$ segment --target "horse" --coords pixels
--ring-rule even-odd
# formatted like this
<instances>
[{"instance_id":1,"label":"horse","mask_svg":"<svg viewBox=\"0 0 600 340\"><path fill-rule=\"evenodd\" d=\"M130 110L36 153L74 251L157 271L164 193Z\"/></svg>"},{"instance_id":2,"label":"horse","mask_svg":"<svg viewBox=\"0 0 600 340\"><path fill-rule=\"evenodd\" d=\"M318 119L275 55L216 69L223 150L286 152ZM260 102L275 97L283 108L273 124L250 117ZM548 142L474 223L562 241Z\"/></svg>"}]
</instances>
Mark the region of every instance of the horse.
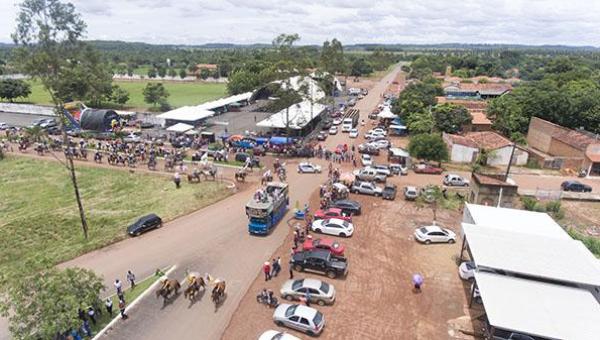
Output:
<instances>
[{"instance_id":1,"label":"horse","mask_svg":"<svg viewBox=\"0 0 600 340\"><path fill-rule=\"evenodd\" d=\"M188 183L189 182L195 182L199 183L201 182L200 173L197 169L194 169L191 174L187 174Z\"/></svg>"},{"instance_id":2,"label":"horse","mask_svg":"<svg viewBox=\"0 0 600 340\"><path fill-rule=\"evenodd\" d=\"M147 165L149 170L156 170L156 166L157 162L156 162L155 158L151 157L152 158L149 158Z\"/></svg>"},{"instance_id":3,"label":"horse","mask_svg":"<svg viewBox=\"0 0 600 340\"><path fill-rule=\"evenodd\" d=\"M188 277L188 282L189 284L187 288L185 289L184 293L184 297L187 298L189 297L189 300L192 301L195 299L200 290L200 288L205 289L206 289L206 284L203 278L202 277L190 276L192 277Z\"/></svg>"},{"instance_id":4,"label":"horse","mask_svg":"<svg viewBox=\"0 0 600 340\"><path fill-rule=\"evenodd\" d=\"M181 286L179 282L175 279L164 278L162 282L162 286L155 292L157 298L161 296L162 296L165 302L170 297L172 293L174 296L179 294L179 289Z\"/></svg>"},{"instance_id":5,"label":"horse","mask_svg":"<svg viewBox=\"0 0 600 340\"><path fill-rule=\"evenodd\" d=\"M94 161L97 163L102 163L102 155L100 151L96 151L94 155Z\"/></svg>"},{"instance_id":6,"label":"horse","mask_svg":"<svg viewBox=\"0 0 600 340\"><path fill-rule=\"evenodd\" d=\"M212 300L216 307L219 303L220 303L222 298L224 297L225 293L226 284L225 281L217 281L214 288L212 290L211 296Z\"/></svg>"},{"instance_id":7,"label":"horse","mask_svg":"<svg viewBox=\"0 0 600 340\"><path fill-rule=\"evenodd\" d=\"M241 170L240 170L235 173L235 180L238 182L245 182L246 175L247 175L245 171Z\"/></svg>"}]
</instances>

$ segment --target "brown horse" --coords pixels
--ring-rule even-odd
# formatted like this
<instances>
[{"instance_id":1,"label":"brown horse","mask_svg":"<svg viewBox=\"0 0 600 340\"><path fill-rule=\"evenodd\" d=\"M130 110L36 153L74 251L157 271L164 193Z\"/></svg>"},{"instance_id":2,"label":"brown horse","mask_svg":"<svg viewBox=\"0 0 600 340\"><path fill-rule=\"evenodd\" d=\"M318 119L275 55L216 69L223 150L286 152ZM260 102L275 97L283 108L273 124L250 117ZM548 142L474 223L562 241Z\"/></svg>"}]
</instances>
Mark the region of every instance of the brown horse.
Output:
<instances>
[{"instance_id":1,"label":"brown horse","mask_svg":"<svg viewBox=\"0 0 600 340\"><path fill-rule=\"evenodd\" d=\"M195 299L200 290L200 288L205 289L206 285L204 279L201 277L193 277L193 278L189 280L189 284L187 288L185 289L184 293L184 297L187 298L189 297L189 300L192 301Z\"/></svg>"},{"instance_id":2,"label":"brown horse","mask_svg":"<svg viewBox=\"0 0 600 340\"><path fill-rule=\"evenodd\" d=\"M179 294L179 289L181 286L179 282L175 279L167 279L169 278L162 280L162 284L161 286L156 292L156 297L162 296L165 301L171 296L171 294L175 295Z\"/></svg>"},{"instance_id":3,"label":"brown horse","mask_svg":"<svg viewBox=\"0 0 600 340\"><path fill-rule=\"evenodd\" d=\"M235 180L238 182L245 182L246 174L246 172L242 170L241 170L235 173Z\"/></svg>"},{"instance_id":4,"label":"brown horse","mask_svg":"<svg viewBox=\"0 0 600 340\"><path fill-rule=\"evenodd\" d=\"M211 297L214 304L217 305L220 303L222 298L224 297L225 293L226 284L225 281L219 281L217 282L216 282L215 286L212 291Z\"/></svg>"}]
</instances>

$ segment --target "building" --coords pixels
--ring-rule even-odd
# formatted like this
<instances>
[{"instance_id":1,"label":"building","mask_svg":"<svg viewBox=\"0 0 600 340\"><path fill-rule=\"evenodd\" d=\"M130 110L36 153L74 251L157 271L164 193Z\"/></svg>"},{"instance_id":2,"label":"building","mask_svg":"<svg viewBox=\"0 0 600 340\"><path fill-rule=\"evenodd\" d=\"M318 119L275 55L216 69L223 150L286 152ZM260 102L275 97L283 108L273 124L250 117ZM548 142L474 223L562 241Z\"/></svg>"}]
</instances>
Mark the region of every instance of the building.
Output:
<instances>
[{"instance_id":1,"label":"building","mask_svg":"<svg viewBox=\"0 0 600 340\"><path fill-rule=\"evenodd\" d=\"M510 162L514 165L525 165L528 160L528 152L517 145L515 147L511 141L497 133L492 131L484 131L480 132L468 132L463 136L443 133L443 138L448 146L450 153L450 159L452 162L467 163L471 163L475 161L480 154L484 153L485 158L485 164L491 166L506 166Z\"/></svg>"},{"instance_id":2,"label":"building","mask_svg":"<svg viewBox=\"0 0 600 340\"><path fill-rule=\"evenodd\" d=\"M277 135L286 135L289 128L291 135L296 136L303 136L309 133L318 121L319 117L328 109L325 105L317 103L312 103L307 100L305 100L297 104L294 104L288 108L280 111L257 123L256 126L272 129Z\"/></svg>"},{"instance_id":3,"label":"building","mask_svg":"<svg viewBox=\"0 0 600 340\"><path fill-rule=\"evenodd\" d=\"M518 198L518 185L509 179L508 182L504 180L503 175L487 175L475 173L472 173L470 185L469 203L498 207L513 207Z\"/></svg>"},{"instance_id":4,"label":"building","mask_svg":"<svg viewBox=\"0 0 600 340\"><path fill-rule=\"evenodd\" d=\"M453 83L443 88L445 96L453 98L474 99L491 99L499 97L511 91L512 89L512 85L505 83Z\"/></svg>"},{"instance_id":5,"label":"building","mask_svg":"<svg viewBox=\"0 0 600 340\"><path fill-rule=\"evenodd\" d=\"M472 121L470 125L463 126L463 131L467 132L478 131L490 131L492 128L492 123L487 117L485 113L487 109L488 103L487 101L475 99L471 100L467 99L462 99L440 96L436 98L438 104L442 104L447 103L464 106L472 116Z\"/></svg>"},{"instance_id":6,"label":"building","mask_svg":"<svg viewBox=\"0 0 600 340\"><path fill-rule=\"evenodd\" d=\"M541 167L564 170L569 170L573 172L578 172L582 168L588 176L600 176L600 136L584 131L578 131L569 129L539 118L533 117L530 122L527 140L531 157L533 157Z\"/></svg>"},{"instance_id":7,"label":"building","mask_svg":"<svg viewBox=\"0 0 600 340\"><path fill-rule=\"evenodd\" d=\"M579 240L573 240L548 214L514 209L496 208L466 203L463 215L460 261L469 259L474 265L474 282L471 286L469 306L479 296L485 313L481 317L492 339L532 339L541 340L576 339L587 340L597 339L600 332L600 267L597 259Z\"/></svg>"}]
</instances>

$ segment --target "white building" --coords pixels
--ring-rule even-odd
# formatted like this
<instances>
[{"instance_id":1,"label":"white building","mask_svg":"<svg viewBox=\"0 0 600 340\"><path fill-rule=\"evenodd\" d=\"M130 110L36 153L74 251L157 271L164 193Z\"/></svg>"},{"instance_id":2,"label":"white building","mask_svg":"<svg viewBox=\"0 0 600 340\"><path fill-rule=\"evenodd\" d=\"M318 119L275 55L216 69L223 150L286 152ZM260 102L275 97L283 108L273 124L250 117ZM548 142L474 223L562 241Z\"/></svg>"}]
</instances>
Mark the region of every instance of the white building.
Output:
<instances>
[{"instance_id":1,"label":"white building","mask_svg":"<svg viewBox=\"0 0 600 340\"><path fill-rule=\"evenodd\" d=\"M505 166L509 163L513 149L513 142L493 131L483 131L481 132L468 132L463 136L443 133L443 137L449 149L451 162L466 163L470 163L475 161L480 153L485 151L487 155L487 159L486 164L490 166ZM512 160L512 165L526 165L528 158L528 153L516 145Z\"/></svg>"}]
</instances>

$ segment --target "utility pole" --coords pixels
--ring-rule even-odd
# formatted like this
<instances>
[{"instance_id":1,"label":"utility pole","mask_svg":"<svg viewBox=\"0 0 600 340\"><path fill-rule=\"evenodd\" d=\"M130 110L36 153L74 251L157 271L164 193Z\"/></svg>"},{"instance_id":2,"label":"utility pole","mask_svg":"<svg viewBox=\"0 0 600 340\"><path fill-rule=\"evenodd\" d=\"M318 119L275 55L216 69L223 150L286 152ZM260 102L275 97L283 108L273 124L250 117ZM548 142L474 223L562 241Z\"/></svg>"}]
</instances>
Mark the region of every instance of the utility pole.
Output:
<instances>
[{"instance_id":1,"label":"utility pole","mask_svg":"<svg viewBox=\"0 0 600 340\"><path fill-rule=\"evenodd\" d=\"M516 143L513 142L512 146L513 146L511 153L511 155L508 163L506 172L504 178L505 183L508 179L509 173L512 165L512 161L516 148Z\"/></svg>"}]
</instances>

